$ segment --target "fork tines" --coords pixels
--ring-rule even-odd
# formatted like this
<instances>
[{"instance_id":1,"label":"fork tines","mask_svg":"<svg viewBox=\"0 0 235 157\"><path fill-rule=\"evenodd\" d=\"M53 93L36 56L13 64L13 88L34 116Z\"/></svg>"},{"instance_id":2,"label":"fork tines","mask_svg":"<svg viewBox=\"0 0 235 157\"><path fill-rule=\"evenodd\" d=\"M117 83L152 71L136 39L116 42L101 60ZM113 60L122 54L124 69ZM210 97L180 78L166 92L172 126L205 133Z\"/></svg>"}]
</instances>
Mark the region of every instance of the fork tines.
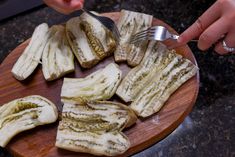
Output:
<instances>
[{"instance_id":1,"label":"fork tines","mask_svg":"<svg viewBox=\"0 0 235 157\"><path fill-rule=\"evenodd\" d=\"M121 36L119 31L116 25L115 26L115 22L112 30L112 31L115 38L118 43L119 43L120 38Z\"/></svg>"},{"instance_id":2,"label":"fork tines","mask_svg":"<svg viewBox=\"0 0 235 157\"><path fill-rule=\"evenodd\" d=\"M130 42L131 44L132 42L132 44L140 42L141 40L145 40L150 38L154 38L155 32L155 28L153 27L151 27L147 29L139 32L135 34L132 36L131 35Z\"/></svg>"}]
</instances>

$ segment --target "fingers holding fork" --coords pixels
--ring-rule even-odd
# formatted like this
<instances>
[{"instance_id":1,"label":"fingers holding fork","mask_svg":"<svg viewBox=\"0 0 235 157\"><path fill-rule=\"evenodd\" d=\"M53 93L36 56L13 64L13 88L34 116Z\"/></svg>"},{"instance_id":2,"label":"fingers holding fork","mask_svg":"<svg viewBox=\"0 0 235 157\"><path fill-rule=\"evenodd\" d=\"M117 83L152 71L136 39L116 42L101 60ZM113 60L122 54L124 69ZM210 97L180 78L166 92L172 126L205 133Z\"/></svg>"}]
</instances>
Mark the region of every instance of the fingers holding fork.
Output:
<instances>
[{"instance_id":1,"label":"fingers holding fork","mask_svg":"<svg viewBox=\"0 0 235 157\"><path fill-rule=\"evenodd\" d=\"M79 10L83 8L84 0L44 0L44 1L47 5L51 7L57 11L64 14L69 14L77 10Z\"/></svg>"}]
</instances>

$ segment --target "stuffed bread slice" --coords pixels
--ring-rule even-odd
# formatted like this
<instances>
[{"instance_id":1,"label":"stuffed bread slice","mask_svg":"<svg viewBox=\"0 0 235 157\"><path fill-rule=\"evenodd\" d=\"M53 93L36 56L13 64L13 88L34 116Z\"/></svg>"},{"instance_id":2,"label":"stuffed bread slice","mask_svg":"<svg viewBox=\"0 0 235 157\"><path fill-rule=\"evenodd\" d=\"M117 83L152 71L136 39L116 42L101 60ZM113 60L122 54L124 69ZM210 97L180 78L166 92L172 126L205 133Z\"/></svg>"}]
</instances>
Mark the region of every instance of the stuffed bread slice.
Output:
<instances>
[{"instance_id":1,"label":"stuffed bread slice","mask_svg":"<svg viewBox=\"0 0 235 157\"><path fill-rule=\"evenodd\" d=\"M121 81L121 75L122 73L117 64L113 63L111 63L102 69L100 69L84 78L64 78L64 81L62 87L61 93L61 97L63 101L68 101L72 100L73 101L77 101L81 100L82 102L82 99L91 101L92 100L106 100L112 97L115 93L118 86Z\"/></svg>"},{"instance_id":2,"label":"stuffed bread slice","mask_svg":"<svg viewBox=\"0 0 235 157\"><path fill-rule=\"evenodd\" d=\"M35 28L34 32L28 46L27 46L22 54L14 65L11 72L12 72L13 76L18 80L23 80L30 76L33 72L39 63L45 46L48 38L48 25L45 23L43 23L41 24Z\"/></svg>"},{"instance_id":3,"label":"stuffed bread slice","mask_svg":"<svg viewBox=\"0 0 235 157\"><path fill-rule=\"evenodd\" d=\"M58 116L57 109L55 105L52 102L45 98L37 95L31 95L33 96L29 96L22 98L14 100L0 107L0 145L1 147L5 147L10 140L17 134L23 131L28 130L40 125L52 123L56 121Z\"/></svg>"},{"instance_id":4,"label":"stuffed bread slice","mask_svg":"<svg viewBox=\"0 0 235 157\"><path fill-rule=\"evenodd\" d=\"M106 28L96 19L92 17L86 13L83 13L80 17L76 17L69 20L66 24L66 32L68 40L73 51L78 60L82 67L87 68L89 68L93 66L105 57L110 55L111 54L112 54L115 49L116 45L114 38L111 32Z\"/></svg>"},{"instance_id":5,"label":"stuffed bread slice","mask_svg":"<svg viewBox=\"0 0 235 157\"><path fill-rule=\"evenodd\" d=\"M64 75L73 71L74 71L74 57L71 49L66 38L65 31L65 27L61 25L54 25L56 26L52 26L49 30L49 36L50 36L46 45L43 52L42 59L42 68L43 74L46 80L49 81L54 80Z\"/></svg>"},{"instance_id":6,"label":"stuffed bread slice","mask_svg":"<svg viewBox=\"0 0 235 157\"><path fill-rule=\"evenodd\" d=\"M139 64L143 57L145 53L147 46L148 42L147 41L135 44L130 44L129 42L132 35L140 31L144 30L148 28L152 25L152 18L154 18L150 15L145 14L131 11L123 10L122 9L120 18L118 22L117 26L121 34L120 43L114 53L115 61L118 62L125 61L127 60L129 65L131 66L135 66Z\"/></svg>"},{"instance_id":7,"label":"stuffed bread slice","mask_svg":"<svg viewBox=\"0 0 235 157\"><path fill-rule=\"evenodd\" d=\"M122 104L113 102L105 101L94 101L96 102L72 103L65 103L63 109L62 116L62 120L59 125L57 133L56 142L57 147L77 152L92 153L90 154L98 155L115 156L123 153L130 147L130 143L128 138L121 132L123 128L134 123L137 119L133 111L128 107Z\"/></svg>"}]
</instances>

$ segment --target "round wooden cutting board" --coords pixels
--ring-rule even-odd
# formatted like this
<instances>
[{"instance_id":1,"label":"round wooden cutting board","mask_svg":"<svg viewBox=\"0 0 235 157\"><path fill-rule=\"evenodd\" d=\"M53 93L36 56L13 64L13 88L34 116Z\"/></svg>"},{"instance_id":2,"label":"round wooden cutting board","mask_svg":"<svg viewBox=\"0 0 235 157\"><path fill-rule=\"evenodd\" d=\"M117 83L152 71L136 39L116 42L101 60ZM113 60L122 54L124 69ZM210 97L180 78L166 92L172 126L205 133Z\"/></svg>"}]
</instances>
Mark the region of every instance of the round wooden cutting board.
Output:
<instances>
[{"instance_id":1,"label":"round wooden cutting board","mask_svg":"<svg viewBox=\"0 0 235 157\"><path fill-rule=\"evenodd\" d=\"M129 137L131 144L130 150L119 156L128 156L138 152L146 148L160 140L173 131L184 119L192 109L198 94L199 84L199 75L197 72L197 75L190 79L177 90L169 99L161 110L157 114L145 119L139 119L135 125L125 130L124 133ZM0 66L0 106L14 99L24 97L30 95L40 95L49 99L57 105L60 113L62 109L62 104L60 100L60 95L63 78L50 82L46 82L42 74L41 65L39 65L32 75L26 80L21 82L12 77L11 70L14 64L29 42L29 40L27 40L10 53ZM58 122L53 124L37 127L31 130L23 132L13 138L6 148L15 156L32 157L41 157L45 156L50 157L58 157L62 156L77 157L88 157L93 155L71 152L54 147L55 143ZM87 70L81 69L76 60L76 72L68 75L65 77L77 77L82 78L95 71L106 66L108 63L113 62L113 57L111 56L92 68ZM177 53L179 53L190 60L197 65L196 61L191 51L187 45L176 49ZM168 27L171 31L176 33L172 28L163 22L155 18L152 25L162 25ZM119 13L106 13L102 15L110 17L116 21L119 19ZM123 62L120 67L124 75L131 69ZM115 95L113 99L119 100Z\"/></svg>"}]
</instances>

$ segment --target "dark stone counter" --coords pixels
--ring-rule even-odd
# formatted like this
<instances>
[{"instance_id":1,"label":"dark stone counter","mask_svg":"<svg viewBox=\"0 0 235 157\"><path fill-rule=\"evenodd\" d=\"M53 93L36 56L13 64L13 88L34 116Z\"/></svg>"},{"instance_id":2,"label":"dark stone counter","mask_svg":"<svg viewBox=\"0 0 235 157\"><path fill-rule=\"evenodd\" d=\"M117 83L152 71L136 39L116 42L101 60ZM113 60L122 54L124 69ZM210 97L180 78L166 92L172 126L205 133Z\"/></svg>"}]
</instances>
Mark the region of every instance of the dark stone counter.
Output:
<instances>
[{"instance_id":1,"label":"dark stone counter","mask_svg":"<svg viewBox=\"0 0 235 157\"><path fill-rule=\"evenodd\" d=\"M151 147L133 156L135 157L221 157L235 157L235 70L235 55L221 56L216 54L212 48L204 52L199 51L195 43L191 43L190 46L197 60L200 70L200 76L201 80L199 96L193 110L179 127L164 139ZM118 11L122 8L151 14L167 23L180 33L193 23L214 1L212 0L191 0L193 1L184 0L128 0L121 2L121 0L114 1L112 0L86 0L86 8L100 12ZM75 14L68 16L62 15L47 7L43 6L6 20L0 22L0 62L2 62L9 52L26 39L30 37L35 27L42 22L46 22L50 25L64 22L72 16L77 15Z\"/></svg>"}]
</instances>

